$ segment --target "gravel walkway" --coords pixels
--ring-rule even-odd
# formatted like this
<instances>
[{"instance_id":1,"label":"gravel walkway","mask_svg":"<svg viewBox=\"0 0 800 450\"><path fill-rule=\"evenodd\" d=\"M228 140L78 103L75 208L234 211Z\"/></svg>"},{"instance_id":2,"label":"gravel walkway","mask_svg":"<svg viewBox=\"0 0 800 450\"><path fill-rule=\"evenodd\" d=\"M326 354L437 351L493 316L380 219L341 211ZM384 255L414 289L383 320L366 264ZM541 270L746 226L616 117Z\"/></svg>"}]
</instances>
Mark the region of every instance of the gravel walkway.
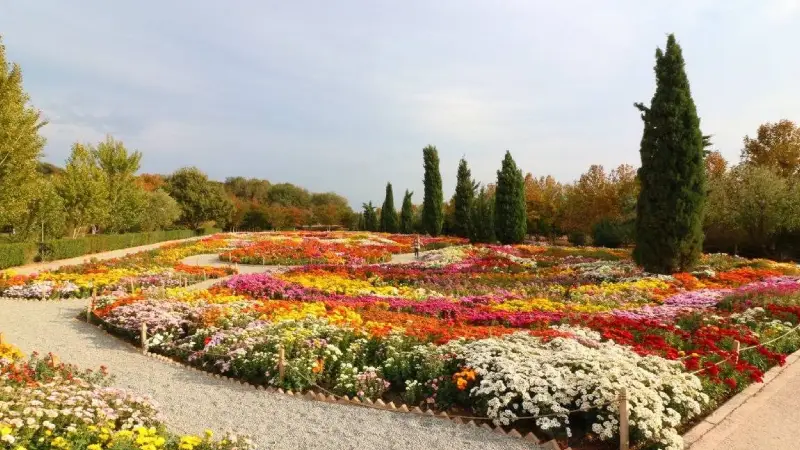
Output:
<instances>
[{"instance_id":1,"label":"gravel walkway","mask_svg":"<svg viewBox=\"0 0 800 450\"><path fill-rule=\"evenodd\" d=\"M75 319L85 308L85 300L48 301L44 302L0 299L0 329L10 341L26 352L57 353L61 359L86 368L96 368L104 364L115 377L114 385L150 395L159 405L167 423L174 431L199 433L208 428L220 431L229 430L250 436L258 449L487 449L525 449L531 447L525 441L497 435L487 430L459 425L439 419L303 400L247 388L141 355L134 348L90 325ZM266 266L240 266L241 271L265 272ZM195 259L198 264L209 264L211 257Z\"/></svg>"}]
</instances>

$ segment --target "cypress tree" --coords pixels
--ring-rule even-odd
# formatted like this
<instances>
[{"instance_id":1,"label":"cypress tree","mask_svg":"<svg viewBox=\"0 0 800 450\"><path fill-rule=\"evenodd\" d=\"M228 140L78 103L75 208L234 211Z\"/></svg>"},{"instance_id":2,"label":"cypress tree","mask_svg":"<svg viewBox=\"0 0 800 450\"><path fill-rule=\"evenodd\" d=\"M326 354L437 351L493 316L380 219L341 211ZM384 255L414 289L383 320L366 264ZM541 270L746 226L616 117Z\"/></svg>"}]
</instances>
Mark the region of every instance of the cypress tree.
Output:
<instances>
[{"instance_id":1,"label":"cypress tree","mask_svg":"<svg viewBox=\"0 0 800 450\"><path fill-rule=\"evenodd\" d=\"M444 220L443 207L444 202L442 188L442 181L439 166L439 161L438 152L435 146L429 145L423 149L424 171L424 196L422 208L422 224L424 231L432 236L437 236L441 233Z\"/></svg>"},{"instance_id":2,"label":"cypress tree","mask_svg":"<svg viewBox=\"0 0 800 450\"><path fill-rule=\"evenodd\" d=\"M703 237L702 225L706 194L704 155L706 140L700 130L700 121L692 97L681 48L671 33L668 38L666 50L656 49L656 89L649 108L640 103L634 104L642 113L644 128L640 149L642 163L638 173L641 187L637 205L634 260L648 272L667 274L691 269L697 261L702 251Z\"/></svg>"},{"instance_id":3,"label":"cypress tree","mask_svg":"<svg viewBox=\"0 0 800 450\"><path fill-rule=\"evenodd\" d=\"M517 167L509 151L507 151L503 160L501 169L497 173L497 187L495 197L495 233L498 240L503 244L513 244L523 242L527 233L527 217L524 190L524 178L521 171Z\"/></svg>"},{"instance_id":4,"label":"cypress tree","mask_svg":"<svg viewBox=\"0 0 800 450\"><path fill-rule=\"evenodd\" d=\"M406 234L412 233L414 229L414 214L412 200L413 192L406 190L404 196L401 209L400 220L400 232Z\"/></svg>"},{"instance_id":5,"label":"cypress tree","mask_svg":"<svg viewBox=\"0 0 800 450\"><path fill-rule=\"evenodd\" d=\"M381 231L389 233L397 233L399 230L399 222L397 212L394 207L393 192L391 183L387 183L384 203L383 203L381 211L380 224Z\"/></svg>"},{"instance_id":6,"label":"cypress tree","mask_svg":"<svg viewBox=\"0 0 800 450\"><path fill-rule=\"evenodd\" d=\"M466 238L471 235L471 214L472 204L474 200L476 187L466 161L463 157L459 163L457 174L457 179L456 188L454 196L454 216L453 231L455 235Z\"/></svg>"},{"instance_id":7,"label":"cypress tree","mask_svg":"<svg viewBox=\"0 0 800 450\"><path fill-rule=\"evenodd\" d=\"M494 218L494 198L482 187L479 193L474 200L471 210L471 222L473 226L471 229L470 240L474 243L495 243Z\"/></svg>"}]
</instances>

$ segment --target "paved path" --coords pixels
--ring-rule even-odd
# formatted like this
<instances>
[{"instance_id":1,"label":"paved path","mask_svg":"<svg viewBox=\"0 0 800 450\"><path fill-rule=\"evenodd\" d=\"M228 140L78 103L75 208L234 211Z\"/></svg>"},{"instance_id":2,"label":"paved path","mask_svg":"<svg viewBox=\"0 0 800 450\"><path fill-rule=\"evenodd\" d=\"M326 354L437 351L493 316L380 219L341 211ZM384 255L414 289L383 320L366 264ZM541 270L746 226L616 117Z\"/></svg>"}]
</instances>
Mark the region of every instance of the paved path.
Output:
<instances>
[{"instance_id":1,"label":"paved path","mask_svg":"<svg viewBox=\"0 0 800 450\"><path fill-rule=\"evenodd\" d=\"M177 240L167 241L141 246L105 252L86 255L74 258L42 263L36 263L10 268L10 270L22 275L27 275L47 270L55 270L60 267L80 264L88 261L93 258L99 260L111 259L121 257L129 254L136 253L153 249L169 244L190 241L200 239L208 236L201 236Z\"/></svg>"},{"instance_id":2,"label":"paved path","mask_svg":"<svg viewBox=\"0 0 800 450\"><path fill-rule=\"evenodd\" d=\"M789 358L786 366L768 383L751 385L746 390L758 391L739 405L735 398L706 419L706 423L716 422L714 427L707 431L688 448L694 450L796 450L800 441L800 386L800 359L795 356ZM714 414L721 412L723 408L735 408L729 415L720 421L714 420ZM703 432L700 428L691 432Z\"/></svg>"}]
</instances>

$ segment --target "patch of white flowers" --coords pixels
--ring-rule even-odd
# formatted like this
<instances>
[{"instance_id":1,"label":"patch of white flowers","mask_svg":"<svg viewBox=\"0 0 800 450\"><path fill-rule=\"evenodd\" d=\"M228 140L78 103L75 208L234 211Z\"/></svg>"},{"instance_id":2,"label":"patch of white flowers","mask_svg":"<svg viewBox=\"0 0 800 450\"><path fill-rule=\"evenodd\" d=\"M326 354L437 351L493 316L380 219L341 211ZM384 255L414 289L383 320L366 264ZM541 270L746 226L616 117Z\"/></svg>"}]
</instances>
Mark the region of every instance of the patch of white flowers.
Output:
<instances>
[{"instance_id":1,"label":"patch of white flowers","mask_svg":"<svg viewBox=\"0 0 800 450\"><path fill-rule=\"evenodd\" d=\"M421 265L428 267L441 267L460 262L467 256L466 247L464 246L453 246L427 252L421 255L420 260Z\"/></svg>"},{"instance_id":2,"label":"patch of white flowers","mask_svg":"<svg viewBox=\"0 0 800 450\"><path fill-rule=\"evenodd\" d=\"M453 353L464 359L465 365L474 369L480 377L480 383L469 392L472 397L482 401L487 407L486 413L496 424L507 425L525 416L546 416L534 420L541 429L563 428L570 435L568 411L582 409L595 416L590 428L602 439L610 439L618 433L618 394L621 388L627 388L632 433L657 443L669 450L683 449L682 440L676 429L682 422L700 413L702 405L709 400L696 376L684 372L681 363L653 356L642 357L628 348L609 342L599 342L597 332L561 326L560 330L573 332L575 338L556 338L546 342L527 333L520 332L505 336L468 342L456 340L445 346L444 351Z\"/></svg>"}]
</instances>

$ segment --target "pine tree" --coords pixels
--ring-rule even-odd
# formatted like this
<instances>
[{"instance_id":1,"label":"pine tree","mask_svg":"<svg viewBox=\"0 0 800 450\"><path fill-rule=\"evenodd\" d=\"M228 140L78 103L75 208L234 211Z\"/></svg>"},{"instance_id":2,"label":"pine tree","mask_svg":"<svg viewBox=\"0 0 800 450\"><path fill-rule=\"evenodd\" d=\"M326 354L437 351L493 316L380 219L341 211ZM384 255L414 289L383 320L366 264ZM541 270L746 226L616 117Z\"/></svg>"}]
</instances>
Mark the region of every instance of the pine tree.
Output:
<instances>
[{"instance_id":1,"label":"pine tree","mask_svg":"<svg viewBox=\"0 0 800 450\"><path fill-rule=\"evenodd\" d=\"M636 231L636 244L633 254L635 261L649 272L666 274L692 269L702 252L703 237L702 225L706 194L704 155L705 140L700 128L700 121L692 97L681 48L671 33L668 38L666 50L656 49L656 90L649 108L640 103L634 105L642 112L644 127L640 150L642 164L637 174L641 185L637 206Z\"/></svg>"},{"instance_id":2,"label":"pine tree","mask_svg":"<svg viewBox=\"0 0 800 450\"><path fill-rule=\"evenodd\" d=\"M412 200L413 192L406 190L404 196L401 209L400 220L400 232L406 234L411 234L414 230L414 214Z\"/></svg>"},{"instance_id":3,"label":"pine tree","mask_svg":"<svg viewBox=\"0 0 800 450\"><path fill-rule=\"evenodd\" d=\"M38 131L47 123L42 120L40 112L29 105L29 98L23 89L22 71L18 65L7 62L5 56L5 48L0 40L0 198L3 202L0 206L0 226L17 223L26 213L29 202L35 199L39 176L37 170L45 141Z\"/></svg>"},{"instance_id":4,"label":"pine tree","mask_svg":"<svg viewBox=\"0 0 800 450\"><path fill-rule=\"evenodd\" d=\"M371 201L369 203L365 203L361 206L363 206L364 229L367 231L378 231L379 225L377 212Z\"/></svg>"},{"instance_id":5,"label":"pine tree","mask_svg":"<svg viewBox=\"0 0 800 450\"><path fill-rule=\"evenodd\" d=\"M458 236L468 238L471 234L471 211L477 186L471 177L471 173L466 161L463 157L459 163L457 174L456 190L453 199L454 207L453 230L454 234Z\"/></svg>"},{"instance_id":6,"label":"pine tree","mask_svg":"<svg viewBox=\"0 0 800 450\"><path fill-rule=\"evenodd\" d=\"M473 225L471 229L470 240L474 243L495 243L494 216L494 199L486 189L482 187L474 200L471 210L471 222Z\"/></svg>"},{"instance_id":7,"label":"pine tree","mask_svg":"<svg viewBox=\"0 0 800 450\"><path fill-rule=\"evenodd\" d=\"M422 208L422 224L425 232L432 236L437 236L441 233L444 220L444 215L443 211L444 203L441 174L439 168L439 161L438 152L435 146L428 146L423 149L424 169L424 196Z\"/></svg>"},{"instance_id":8,"label":"pine tree","mask_svg":"<svg viewBox=\"0 0 800 450\"><path fill-rule=\"evenodd\" d=\"M527 233L527 216L524 189L524 178L521 171L517 167L509 151L506 151L501 170L497 171L497 187L495 197L495 233L498 240L503 244L514 244L523 242Z\"/></svg>"},{"instance_id":9,"label":"pine tree","mask_svg":"<svg viewBox=\"0 0 800 450\"><path fill-rule=\"evenodd\" d=\"M384 203L383 204L381 209L380 226L381 231L388 233L397 233L399 230L399 221L396 209L394 208L393 192L391 183L387 183Z\"/></svg>"}]
</instances>

